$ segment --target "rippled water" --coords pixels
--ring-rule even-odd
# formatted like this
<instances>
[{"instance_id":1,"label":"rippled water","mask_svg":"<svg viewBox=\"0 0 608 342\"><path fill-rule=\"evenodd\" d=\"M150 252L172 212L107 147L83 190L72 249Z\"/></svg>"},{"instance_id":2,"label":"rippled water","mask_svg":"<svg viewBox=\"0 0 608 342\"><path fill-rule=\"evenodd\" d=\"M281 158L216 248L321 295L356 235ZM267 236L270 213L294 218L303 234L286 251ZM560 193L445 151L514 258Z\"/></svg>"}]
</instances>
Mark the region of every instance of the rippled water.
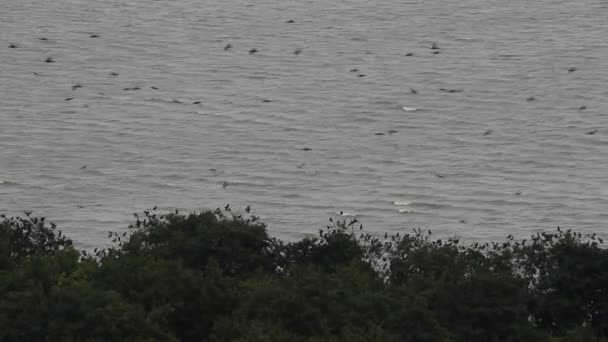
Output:
<instances>
[{"instance_id":1,"label":"rippled water","mask_svg":"<svg viewBox=\"0 0 608 342\"><path fill-rule=\"evenodd\" d=\"M290 239L313 233L339 210L358 216L372 232L429 227L440 233L472 239L524 235L559 225L600 232L608 216L608 119L608 24L608 3L603 0L525 0L321 1L63 0L3 0L0 19L0 211L12 213L30 209L57 222L84 247L104 243L107 230L125 227L133 212L156 205L185 210L212 208L229 203L240 209L250 203L274 234ZM434 41L440 50L429 49Z\"/></svg>"}]
</instances>

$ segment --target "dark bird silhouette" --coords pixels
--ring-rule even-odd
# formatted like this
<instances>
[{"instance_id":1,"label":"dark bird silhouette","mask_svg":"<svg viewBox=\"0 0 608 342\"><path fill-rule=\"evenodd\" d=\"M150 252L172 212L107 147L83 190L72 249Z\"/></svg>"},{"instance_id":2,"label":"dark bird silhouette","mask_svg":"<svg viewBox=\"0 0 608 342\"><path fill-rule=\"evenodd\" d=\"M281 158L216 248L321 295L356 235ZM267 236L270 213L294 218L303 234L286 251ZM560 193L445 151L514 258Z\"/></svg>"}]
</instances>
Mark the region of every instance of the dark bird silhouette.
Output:
<instances>
[{"instance_id":1,"label":"dark bird silhouette","mask_svg":"<svg viewBox=\"0 0 608 342\"><path fill-rule=\"evenodd\" d=\"M286 23L295 23L295 21L293 20L290 20L286 21Z\"/></svg>"},{"instance_id":2,"label":"dark bird silhouette","mask_svg":"<svg viewBox=\"0 0 608 342\"><path fill-rule=\"evenodd\" d=\"M375 133L375 135L380 136L385 135L385 133L379 132L377 133Z\"/></svg>"},{"instance_id":3,"label":"dark bird silhouette","mask_svg":"<svg viewBox=\"0 0 608 342\"><path fill-rule=\"evenodd\" d=\"M294 52L295 55L299 55L302 51L301 49L296 49Z\"/></svg>"},{"instance_id":4,"label":"dark bird silhouette","mask_svg":"<svg viewBox=\"0 0 608 342\"><path fill-rule=\"evenodd\" d=\"M486 130L484 133L484 135L489 135L493 133L493 131L491 130Z\"/></svg>"},{"instance_id":5,"label":"dark bird silhouette","mask_svg":"<svg viewBox=\"0 0 608 342\"><path fill-rule=\"evenodd\" d=\"M249 213L250 213L251 207L248 205L245 209L246 212Z\"/></svg>"},{"instance_id":6,"label":"dark bird silhouette","mask_svg":"<svg viewBox=\"0 0 608 342\"><path fill-rule=\"evenodd\" d=\"M48 41L48 38L42 37L37 39L43 41Z\"/></svg>"},{"instance_id":7,"label":"dark bird silhouette","mask_svg":"<svg viewBox=\"0 0 608 342\"><path fill-rule=\"evenodd\" d=\"M250 56L251 55L257 52L258 52L258 50L254 48L250 50L249 51Z\"/></svg>"},{"instance_id":8,"label":"dark bird silhouette","mask_svg":"<svg viewBox=\"0 0 608 342\"><path fill-rule=\"evenodd\" d=\"M100 36L96 34L92 34L88 37L93 38L97 38Z\"/></svg>"},{"instance_id":9,"label":"dark bird silhouette","mask_svg":"<svg viewBox=\"0 0 608 342\"><path fill-rule=\"evenodd\" d=\"M78 84L72 86L72 90L74 91L78 89L83 87L82 85Z\"/></svg>"},{"instance_id":10,"label":"dark bird silhouette","mask_svg":"<svg viewBox=\"0 0 608 342\"><path fill-rule=\"evenodd\" d=\"M111 72L110 75L113 76L118 76L119 74L115 72Z\"/></svg>"},{"instance_id":11,"label":"dark bird silhouette","mask_svg":"<svg viewBox=\"0 0 608 342\"><path fill-rule=\"evenodd\" d=\"M593 135L597 133L598 131L598 129L594 129L592 130L587 132L586 134L589 135Z\"/></svg>"},{"instance_id":12,"label":"dark bird silhouette","mask_svg":"<svg viewBox=\"0 0 608 342\"><path fill-rule=\"evenodd\" d=\"M80 167L80 169L86 169L88 165L83 165L85 166Z\"/></svg>"},{"instance_id":13,"label":"dark bird silhouette","mask_svg":"<svg viewBox=\"0 0 608 342\"><path fill-rule=\"evenodd\" d=\"M229 183L226 181L225 180L222 184L222 188L224 188L228 187Z\"/></svg>"},{"instance_id":14,"label":"dark bird silhouette","mask_svg":"<svg viewBox=\"0 0 608 342\"><path fill-rule=\"evenodd\" d=\"M439 90L444 92L453 93L460 93L464 91L460 89L452 89L440 88Z\"/></svg>"},{"instance_id":15,"label":"dark bird silhouette","mask_svg":"<svg viewBox=\"0 0 608 342\"><path fill-rule=\"evenodd\" d=\"M298 165L297 164L296 168L300 169L304 167L306 164L304 163L302 163Z\"/></svg>"},{"instance_id":16,"label":"dark bird silhouette","mask_svg":"<svg viewBox=\"0 0 608 342\"><path fill-rule=\"evenodd\" d=\"M528 97L526 100L529 102L535 101L537 99L534 97Z\"/></svg>"},{"instance_id":17,"label":"dark bird silhouette","mask_svg":"<svg viewBox=\"0 0 608 342\"><path fill-rule=\"evenodd\" d=\"M268 99L263 99L262 102L265 103L270 103L273 101Z\"/></svg>"},{"instance_id":18,"label":"dark bird silhouette","mask_svg":"<svg viewBox=\"0 0 608 342\"><path fill-rule=\"evenodd\" d=\"M411 88L409 89L411 93L416 94L417 94L417 91Z\"/></svg>"},{"instance_id":19,"label":"dark bird silhouette","mask_svg":"<svg viewBox=\"0 0 608 342\"><path fill-rule=\"evenodd\" d=\"M570 73L575 71L578 69L575 67L571 67L568 69L568 73L569 71Z\"/></svg>"},{"instance_id":20,"label":"dark bird silhouette","mask_svg":"<svg viewBox=\"0 0 608 342\"><path fill-rule=\"evenodd\" d=\"M201 101L196 101L194 102L192 103L194 104L201 104Z\"/></svg>"},{"instance_id":21,"label":"dark bird silhouette","mask_svg":"<svg viewBox=\"0 0 608 342\"><path fill-rule=\"evenodd\" d=\"M232 48L232 45L230 44L228 44L224 47L224 51L227 51Z\"/></svg>"},{"instance_id":22,"label":"dark bird silhouette","mask_svg":"<svg viewBox=\"0 0 608 342\"><path fill-rule=\"evenodd\" d=\"M159 88L154 86L152 86L149 88L156 90L160 89Z\"/></svg>"},{"instance_id":23,"label":"dark bird silhouette","mask_svg":"<svg viewBox=\"0 0 608 342\"><path fill-rule=\"evenodd\" d=\"M410 53L405 54L405 56L413 56L414 54L410 52Z\"/></svg>"},{"instance_id":24,"label":"dark bird silhouette","mask_svg":"<svg viewBox=\"0 0 608 342\"><path fill-rule=\"evenodd\" d=\"M53 63L55 62L53 58L51 57L47 57L45 60L46 63Z\"/></svg>"},{"instance_id":25,"label":"dark bird silhouette","mask_svg":"<svg viewBox=\"0 0 608 342\"><path fill-rule=\"evenodd\" d=\"M437 173L434 173L434 175L438 178L445 178L445 176Z\"/></svg>"},{"instance_id":26,"label":"dark bird silhouette","mask_svg":"<svg viewBox=\"0 0 608 342\"><path fill-rule=\"evenodd\" d=\"M353 69L351 69L350 72L358 72L359 70L355 68Z\"/></svg>"},{"instance_id":27,"label":"dark bird silhouette","mask_svg":"<svg viewBox=\"0 0 608 342\"><path fill-rule=\"evenodd\" d=\"M171 101L174 103L180 104L184 103L183 102L179 100L175 99Z\"/></svg>"},{"instance_id":28,"label":"dark bird silhouette","mask_svg":"<svg viewBox=\"0 0 608 342\"><path fill-rule=\"evenodd\" d=\"M435 54L439 54L441 52L439 51L434 51L431 53Z\"/></svg>"},{"instance_id":29,"label":"dark bird silhouette","mask_svg":"<svg viewBox=\"0 0 608 342\"><path fill-rule=\"evenodd\" d=\"M156 206L154 206L152 210L157 210L158 207Z\"/></svg>"},{"instance_id":30,"label":"dark bird silhouette","mask_svg":"<svg viewBox=\"0 0 608 342\"><path fill-rule=\"evenodd\" d=\"M586 106L582 106L578 109L580 110L584 110L588 108Z\"/></svg>"},{"instance_id":31,"label":"dark bird silhouette","mask_svg":"<svg viewBox=\"0 0 608 342\"><path fill-rule=\"evenodd\" d=\"M390 130L386 133L391 134L393 134L399 132L396 130Z\"/></svg>"},{"instance_id":32,"label":"dark bird silhouette","mask_svg":"<svg viewBox=\"0 0 608 342\"><path fill-rule=\"evenodd\" d=\"M65 101L70 101L74 99L74 97L68 97L70 98L66 98Z\"/></svg>"},{"instance_id":33,"label":"dark bird silhouette","mask_svg":"<svg viewBox=\"0 0 608 342\"><path fill-rule=\"evenodd\" d=\"M437 44L436 43L432 43L431 49L434 50L438 50L439 48Z\"/></svg>"},{"instance_id":34,"label":"dark bird silhouette","mask_svg":"<svg viewBox=\"0 0 608 342\"><path fill-rule=\"evenodd\" d=\"M364 74L360 74L356 76L360 77L366 77L366 75Z\"/></svg>"},{"instance_id":35,"label":"dark bird silhouette","mask_svg":"<svg viewBox=\"0 0 608 342\"><path fill-rule=\"evenodd\" d=\"M308 147L305 147L300 150L304 151L311 151L312 149Z\"/></svg>"},{"instance_id":36,"label":"dark bird silhouette","mask_svg":"<svg viewBox=\"0 0 608 342\"><path fill-rule=\"evenodd\" d=\"M230 205L228 203L224 208L224 210L228 211L230 209Z\"/></svg>"},{"instance_id":37,"label":"dark bird silhouette","mask_svg":"<svg viewBox=\"0 0 608 342\"><path fill-rule=\"evenodd\" d=\"M10 44L9 47L10 48L15 49L13 48L17 48L17 45L15 44Z\"/></svg>"}]
</instances>

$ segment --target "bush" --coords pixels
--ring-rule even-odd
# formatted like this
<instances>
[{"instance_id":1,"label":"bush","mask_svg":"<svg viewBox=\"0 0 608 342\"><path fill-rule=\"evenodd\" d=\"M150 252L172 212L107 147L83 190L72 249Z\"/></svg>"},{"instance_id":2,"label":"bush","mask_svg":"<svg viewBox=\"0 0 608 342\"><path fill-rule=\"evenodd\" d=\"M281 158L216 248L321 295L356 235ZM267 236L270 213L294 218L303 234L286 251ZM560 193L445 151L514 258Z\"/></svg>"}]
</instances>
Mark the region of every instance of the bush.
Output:
<instances>
[{"instance_id":1,"label":"bush","mask_svg":"<svg viewBox=\"0 0 608 342\"><path fill-rule=\"evenodd\" d=\"M13 217L9 218L1 214L0 229L0 270L11 268L15 263L24 258L35 255L47 255L72 245L72 241L63 236L61 232L56 230L55 223L47 224L45 217L30 217L31 213L26 212L26 217Z\"/></svg>"},{"instance_id":2,"label":"bush","mask_svg":"<svg viewBox=\"0 0 608 342\"><path fill-rule=\"evenodd\" d=\"M269 237L265 226L254 216L235 215L228 208L185 215L174 213L161 215L152 210L138 216L128 232L110 234L114 247L90 253L76 251L70 241L41 217L3 218L0 229L0 341L49 340L75 341L86 340L269 341L605 341L608 334L608 252L600 246L604 242L594 235L584 237L571 231L539 234L528 240L517 241L511 236L504 242L463 246L456 240L432 240L430 231L416 230L411 234L380 237L364 232L356 220L335 222L319 232L319 237L288 243Z\"/></svg>"}]
</instances>

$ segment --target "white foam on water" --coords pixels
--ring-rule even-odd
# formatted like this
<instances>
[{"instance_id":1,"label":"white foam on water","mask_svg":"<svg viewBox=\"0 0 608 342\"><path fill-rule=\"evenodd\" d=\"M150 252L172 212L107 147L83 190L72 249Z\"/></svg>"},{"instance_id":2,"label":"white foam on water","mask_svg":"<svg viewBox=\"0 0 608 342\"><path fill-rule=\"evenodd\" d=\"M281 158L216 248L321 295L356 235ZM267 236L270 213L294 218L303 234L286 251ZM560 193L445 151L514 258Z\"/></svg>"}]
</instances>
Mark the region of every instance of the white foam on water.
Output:
<instances>
[{"instance_id":1,"label":"white foam on water","mask_svg":"<svg viewBox=\"0 0 608 342\"><path fill-rule=\"evenodd\" d=\"M405 206L409 205L412 202L400 201L394 201L393 203L394 205Z\"/></svg>"}]
</instances>

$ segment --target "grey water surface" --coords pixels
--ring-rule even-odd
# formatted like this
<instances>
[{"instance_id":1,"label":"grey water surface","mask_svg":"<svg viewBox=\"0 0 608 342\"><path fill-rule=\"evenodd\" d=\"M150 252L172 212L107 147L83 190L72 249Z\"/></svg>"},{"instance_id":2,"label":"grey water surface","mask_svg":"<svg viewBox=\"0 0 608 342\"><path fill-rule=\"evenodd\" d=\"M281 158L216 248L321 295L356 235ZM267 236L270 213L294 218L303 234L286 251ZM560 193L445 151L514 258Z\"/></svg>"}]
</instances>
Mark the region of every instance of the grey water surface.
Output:
<instances>
[{"instance_id":1,"label":"grey water surface","mask_svg":"<svg viewBox=\"0 0 608 342\"><path fill-rule=\"evenodd\" d=\"M0 212L14 214L29 209L54 221L83 247L105 244L107 231L125 228L135 212L158 205L162 210L197 210L230 204L241 211L249 203L276 236L292 240L317 231L330 216L355 215L371 232L406 231L416 227L430 228L439 234L470 239L496 239L511 234L520 236L561 226L602 233L608 216L608 3L604 0L483 0L336 0L235 0L219 1L199 0L2 0L0 15Z\"/></svg>"}]
</instances>

